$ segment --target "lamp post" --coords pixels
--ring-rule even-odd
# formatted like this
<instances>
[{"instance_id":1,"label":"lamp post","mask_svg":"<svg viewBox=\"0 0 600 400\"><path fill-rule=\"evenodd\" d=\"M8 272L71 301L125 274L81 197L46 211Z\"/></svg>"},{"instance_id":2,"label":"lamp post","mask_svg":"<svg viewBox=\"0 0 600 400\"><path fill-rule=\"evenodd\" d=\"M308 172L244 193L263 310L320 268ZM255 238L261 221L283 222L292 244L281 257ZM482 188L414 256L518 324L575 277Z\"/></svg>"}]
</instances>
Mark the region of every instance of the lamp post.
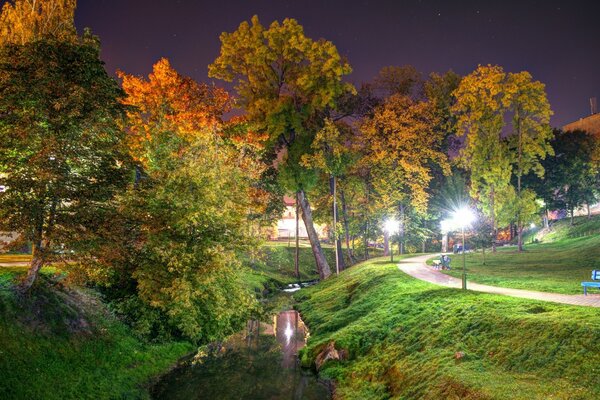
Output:
<instances>
[{"instance_id":1,"label":"lamp post","mask_svg":"<svg viewBox=\"0 0 600 400\"><path fill-rule=\"evenodd\" d=\"M391 262L393 262L393 251L394 253L393 246L393 242L391 238L394 234L398 233L399 229L399 223L397 220L393 219L389 219L385 221L384 226L385 231L387 232L390 237L390 242L389 240L390 246L390 250Z\"/></svg>"},{"instance_id":2,"label":"lamp post","mask_svg":"<svg viewBox=\"0 0 600 400\"><path fill-rule=\"evenodd\" d=\"M462 247L463 259L462 282L462 289L467 290L466 260L465 245L465 227L470 225L474 220L475 216L471 210L467 207L463 207L455 211L453 216L454 222L457 226L460 226L462 235Z\"/></svg>"}]
</instances>

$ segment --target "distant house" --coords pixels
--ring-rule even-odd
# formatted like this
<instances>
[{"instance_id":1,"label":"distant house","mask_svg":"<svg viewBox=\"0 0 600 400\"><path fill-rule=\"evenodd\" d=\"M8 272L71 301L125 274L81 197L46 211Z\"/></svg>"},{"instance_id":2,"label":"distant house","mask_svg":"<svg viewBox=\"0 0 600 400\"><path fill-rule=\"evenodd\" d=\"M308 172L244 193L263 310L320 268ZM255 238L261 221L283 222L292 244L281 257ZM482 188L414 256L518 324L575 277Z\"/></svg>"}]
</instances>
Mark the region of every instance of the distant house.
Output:
<instances>
[{"instance_id":1,"label":"distant house","mask_svg":"<svg viewBox=\"0 0 600 400\"><path fill-rule=\"evenodd\" d=\"M562 127L564 132L580 130L578 131L584 131L592 135L600 142L600 114L597 110L597 103L596 98L590 99L591 114L576 121L567 124ZM589 206L589 214L600 214L600 203ZM588 211L587 207L583 207L575 211L575 216L587 215ZM556 215L555 218L549 218L552 219L560 219L562 215ZM556 211L557 214L560 211Z\"/></svg>"},{"instance_id":2,"label":"distant house","mask_svg":"<svg viewBox=\"0 0 600 400\"><path fill-rule=\"evenodd\" d=\"M585 131L592 134L600 139L600 113L596 113L570 123L563 126L563 131L573 131L578 130Z\"/></svg>"},{"instance_id":3,"label":"distant house","mask_svg":"<svg viewBox=\"0 0 600 400\"><path fill-rule=\"evenodd\" d=\"M285 210L281 218L277 222L276 227L272 232L270 236L271 240L295 238L296 234L296 211L295 198L284 196L283 201L285 205ZM303 221L300 215L298 229L299 233L298 236L302 239L307 239L308 235ZM327 230L325 226L315 224L315 228L320 239L325 239L327 236Z\"/></svg>"}]
</instances>

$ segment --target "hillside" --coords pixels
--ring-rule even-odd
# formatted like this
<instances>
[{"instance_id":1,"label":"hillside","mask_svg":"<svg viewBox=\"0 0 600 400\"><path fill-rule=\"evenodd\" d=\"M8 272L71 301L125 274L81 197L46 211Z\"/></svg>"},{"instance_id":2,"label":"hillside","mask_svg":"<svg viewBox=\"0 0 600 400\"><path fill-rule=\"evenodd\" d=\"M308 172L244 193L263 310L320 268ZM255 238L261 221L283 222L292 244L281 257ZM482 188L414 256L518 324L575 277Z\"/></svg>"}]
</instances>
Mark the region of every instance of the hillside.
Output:
<instances>
[{"instance_id":1,"label":"hillside","mask_svg":"<svg viewBox=\"0 0 600 400\"><path fill-rule=\"evenodd\" d=\"M134 399L149 398L148 387L152 379L169 368L183 355L193 350L193 346L186 342L173 342L158 344L146 343L135 337L130 329L112 315L94 292L81 289L68 289L51 282L40 282L28 297L20 298L13 290L10 282L15 271L3 268L0 272L0 399L80 399L84 398L105 399L123 398Z\"/></svg>"},{"instance_id":2,"label":"hillside","mask_svg":"<svg viewBox=\"0 0 600 400\"><path fill-rule=\"evenodd\" d=\"M400 272L395 265L380 259L361 264L332 279L297 294L300 310L312 333L302 358L305 365L312 365L320 352L330 343L347 353L346 361L329 361L320 371L322 377L337 381L336 399L459 399L587 399L600 397L600 386L596 378L600 361L600 316L595 309L558 305L444 288L416 280Z\"/></svg>"}]
</instances>

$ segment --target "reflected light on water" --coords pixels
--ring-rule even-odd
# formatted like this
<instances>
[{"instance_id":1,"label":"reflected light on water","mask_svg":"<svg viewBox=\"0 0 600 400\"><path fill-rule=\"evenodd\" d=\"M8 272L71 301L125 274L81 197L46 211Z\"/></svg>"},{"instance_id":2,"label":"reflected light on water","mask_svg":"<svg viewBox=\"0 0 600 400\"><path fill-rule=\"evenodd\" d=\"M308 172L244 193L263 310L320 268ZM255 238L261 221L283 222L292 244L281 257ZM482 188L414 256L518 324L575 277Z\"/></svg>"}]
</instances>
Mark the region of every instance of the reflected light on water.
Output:
<instances>
[{"instance_id":1,"label":"reflected light on water","mask_svg":"<svg viewBox=\"0 0 600 400\"><path fill-rule=\"evenodd\" d=\"M289 344L294 332L289 322L289 320L285 329L284 333L286 340L286 344Z\"/></svg>"}]
</instances>

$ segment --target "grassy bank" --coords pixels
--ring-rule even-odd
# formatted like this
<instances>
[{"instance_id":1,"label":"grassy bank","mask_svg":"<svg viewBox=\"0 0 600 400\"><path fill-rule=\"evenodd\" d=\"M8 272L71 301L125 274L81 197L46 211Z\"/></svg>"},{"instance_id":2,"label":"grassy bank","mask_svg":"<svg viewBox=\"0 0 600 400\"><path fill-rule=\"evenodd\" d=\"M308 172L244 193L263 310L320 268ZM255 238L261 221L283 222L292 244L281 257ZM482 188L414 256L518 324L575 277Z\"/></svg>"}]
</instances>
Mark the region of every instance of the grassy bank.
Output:
<instances>
[{"instance_id":1,"label":"grassy bank","mask_svg":"<svg viewBox=\"0 0 600 400\"><path fill-rule=\"evenodd\" d=\"M19 299L11 287L11 280L17 269L0 269L0 399L141 399L148 398L148 386L154 377L164 372L182 356L193 350L193 346L185 342L175 342L164 344L147 344L135 338L127 327L111 315L93 292L38 285L28 298Z\"/></svg>"},{"instance_id":2,"label":"grassy bank","mask_svg":"<svg viewBox=\"0 0 600 400\"><path fill-rule=\"evenodd\" d=\"M559 305L443 288L416 280L400 272L395 265L380 259L359 265L332 279L297 294L300 311L312 332L302 359L308 365L328 343L335 342L336 349L345 349L348 353L347 361L329 361L321 371L322 376L337 380L337 399L523 399L587 399L600 397L600 385L597 378L600 364L600 316L595 309Z\"/></svg>"},{"instance_id":3,"label":"grassy bank","mask_svg":"<svg viewBox=\"0 0 600 400\"><path fill-rule=\"evenodd\" d=\"M531 231L524 242L529 242L535 237L540 243L526 244L524 253L517 252L516 247L501 248L494 254L486 252L485 261L482 253L467 254L467 267L470 280L480 283L513 288L571 294L582 294L581 282L589 280L592 269L600 269L600 235L595 233L600 227L600 217L595 217L589 220L583 216L575 219L575 223L572 227L567 219L554 223L550 231ZM460 277L461 255L455 255L453 261L454 270L445 272L456 277Z\"/></svg>"}]
</instances>

